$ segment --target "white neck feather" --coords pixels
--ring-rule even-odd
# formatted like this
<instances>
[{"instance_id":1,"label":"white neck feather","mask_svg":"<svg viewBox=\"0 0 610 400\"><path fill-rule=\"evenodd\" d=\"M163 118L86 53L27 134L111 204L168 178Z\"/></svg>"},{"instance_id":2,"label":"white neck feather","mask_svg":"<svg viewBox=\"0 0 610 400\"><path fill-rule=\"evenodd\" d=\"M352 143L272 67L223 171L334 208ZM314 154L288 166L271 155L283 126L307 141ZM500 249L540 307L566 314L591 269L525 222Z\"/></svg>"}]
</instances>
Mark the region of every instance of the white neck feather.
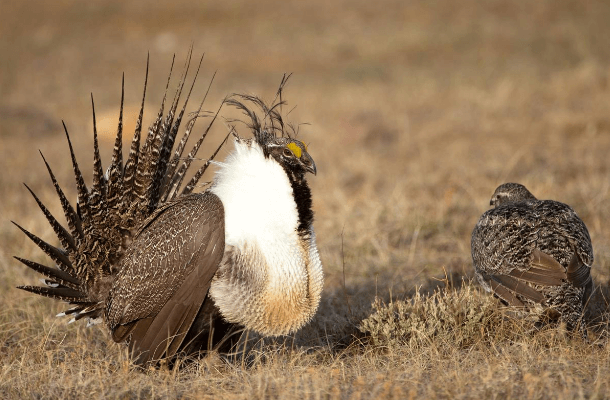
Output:
<instances>
[{"instance_id":1,"label":"white neck feather","mask_svg":"<svg viewBox=\"0 0 610 400\"><path fill-rule=\"evenodd\" d=\"M211 189L221 200L224 206L225 218L225 243L243 250L245 245L256 246L265 257L270 265L278 265L272 261L278 257L287 257L290 252L285 249L295 247L298 240L296 229L298 225L298 214L292 191L292 187L284 170L275 160L265 158L261 147L254 141L250 143L235 141L235 150L227 158L224 163L217 163L220 167L216 173L214 185Z\"/></svg>"},{"instance_id":2,"label":"white neck feather","mask_svg":"<svg viewBox=\"0 0 610 400\"><path fill-rule=\"evenodd\" d=\"M288 177L281 166L274 160L265 158L262 148L253 140L251 144L235 141L235 151L228 156L224 163L217 163L220 167L216 173L214 185L210 190L219 197L225 209L226 244L240 247L245 242L251 243L258 242L262 247L266 245L265 241L272 236L289 236L294 234L298 224L298 214Z\"/></svg>"}]
</instances>

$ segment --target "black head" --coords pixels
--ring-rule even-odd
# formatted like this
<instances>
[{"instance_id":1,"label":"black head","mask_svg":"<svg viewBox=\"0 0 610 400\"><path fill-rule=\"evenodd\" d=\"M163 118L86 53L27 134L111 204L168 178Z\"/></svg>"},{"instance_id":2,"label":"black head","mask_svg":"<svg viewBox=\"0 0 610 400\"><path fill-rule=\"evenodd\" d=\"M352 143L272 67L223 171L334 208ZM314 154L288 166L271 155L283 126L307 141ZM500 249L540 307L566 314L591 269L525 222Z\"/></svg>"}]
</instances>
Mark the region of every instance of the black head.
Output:
<instances>
[{"instance_id":1,"label":"black head","mask_svg":"<svg viewBox=\"0 0 610 400\"><path fill-rule=\"evenodd\" d=\"M518 202L533 201L537 200L526 187L520 184L516 183L506 183L499 186L495 191L490 201L490 205L496 207L509 203L514 202Z\"/></svg>"},{"instance_id":2,"label":"black head","mask_svg":"<svg viewBox=\"0 0 610 400\"><path fill-rule=\"evenodd\" d=\"M288 172L297 176L303 177L307 171L315 175L317 171L312 157L308 154L306 145L298 140L286 137L277 137L269 135L262 143L258 140L261 136L257 137L257 142L263 147L265 155L274 159Z\"/></svg>"},{"instance_id":3,"label":"black head","mask_svg":"<svg viewBox=\"0 0 610 400\"><path fill-rule=\"evenodd\" d=\"M264 152L265 157L273 157L291 176L301 180L307 171L316 174L316 167L314 161L308 153L305 144L298 140L294 139L296 132L293 126L287 123L283 119L280 106L285 103L281 100L282 91L288 77L284 76L278 92L279 101L269 106L259 98L255 96L242 94L235 94L224 102L236 107L249 117L249 121L243 121L251 129L256 143L260 145Z\"/></svg>"}]
</instances>

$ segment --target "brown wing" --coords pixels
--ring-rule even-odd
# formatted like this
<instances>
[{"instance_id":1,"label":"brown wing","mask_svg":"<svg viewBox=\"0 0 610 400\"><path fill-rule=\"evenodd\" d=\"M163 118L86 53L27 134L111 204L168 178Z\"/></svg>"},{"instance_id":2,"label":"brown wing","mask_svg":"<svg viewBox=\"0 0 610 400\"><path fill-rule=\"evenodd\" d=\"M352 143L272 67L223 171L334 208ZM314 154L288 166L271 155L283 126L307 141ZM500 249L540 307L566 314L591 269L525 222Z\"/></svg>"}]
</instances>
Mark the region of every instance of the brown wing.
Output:
<instances>
[{"instance_id":1,"label":"brown wing","mask_svg":"<svg viewBox=\"0 0 610 400\"><path fill-rule=\"evenodd\" d=\"M530 261L527 270L522 270L514 269L509 272L508 275L521 280L535 284L546 286L560 286L567 277L564 267L552 257L538 249L534 249L530 257Z\"/></svg>"},{"instance_id":2,"label":"brown wing","mask_svg":"<svg viewBox=\"0 0 610 400\"><path fill-rule=\"evenodd\" d=\"M497 281L493 275L488 283L493 293L501 299L505 301L510 305L516 307L524 307L523 302L518 299L512 291L508 289L505 285Z\"/></svg>"},{"instance_id":3,"label":"brown wing","mask_svg":"<svg viewBox=\"0 0 610 400\"><path fill-rule=\"evenodd\" d=\"M528 268L524 270L514 269L506 274L500 274L490 275L490 286L495 294L513 306L525 306L515 295L519 295L537 303L543 304L545 300L543 294L533 288L530 284L546 286L560 286L567 277L565 269L552 257L538 249L534 249L531 255Z\"/></svg>"},{"instance_id":4,"label":"brown wing","mask_svg":"<svg viewBox=\"0 0 610 400\"><path fill-rule=\"evenodd\" d=\"M493 275L490 285L496 294L511 304L517 306L522 306L523 304L515 297L516 301L509 297L505 298L507 290L513 293L518 294L531 300L537 303L544 303L544 296L539 292L530 286L523 282L506 275Z\"/></svg>"},{"instance_id":5,"label":"brown wing","mask_svg":"<svg viewBox=\"0 0 610 400\"><path fill-rule=\"evenodd\" d=\"M207 192L188 196L162 209L134 239L121 262L121 269L114 282L107 304L107 322L113 333L113 339L118 342L126 340L131 333L130 348L140 364L166 356L171 357L179 350L185 335L191 326L207 295L211 280L223 256L224 250L224 212L221 201L213 194Z\"/></svg>"}]
</instances>

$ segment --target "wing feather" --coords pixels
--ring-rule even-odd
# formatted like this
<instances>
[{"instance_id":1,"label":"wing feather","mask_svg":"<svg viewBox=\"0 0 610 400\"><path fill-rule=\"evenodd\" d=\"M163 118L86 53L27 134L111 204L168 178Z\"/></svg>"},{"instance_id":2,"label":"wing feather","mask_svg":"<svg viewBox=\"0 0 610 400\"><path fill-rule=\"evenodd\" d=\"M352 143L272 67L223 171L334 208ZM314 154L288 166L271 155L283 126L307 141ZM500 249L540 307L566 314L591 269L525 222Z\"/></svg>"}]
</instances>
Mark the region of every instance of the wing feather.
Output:
<instances>
[{"instance_id":1,"label":"wing feather","mask_svg":"<svg viewBox=\"0 0 610 400\"><path fill-rule=\"evenodd\" d=\"M512 292L495 280L490 280L489 284L494 294L495 294L510 305L516 307L524 307L524 305Z\"/></svg>"},{"instance_id":2,"label":"wing feather","mask_svg":"<svg viewBox=\"0 0 610 400\"><path fill-rule=\"evenodd\" d=\"M496 282L505 288L515 293L525 297L537 303L544 303L544 296L539 292L530 286L525 283L506 275L492 275L492 280Z\"/></svg>"},{"instance_id":3,"label":"wing feather","mask_svg":"<svg viewBox=\"0 0 610 400\"><path fill-rule=\"evenodd\" d=\"M211 281L224 254L224 211L220 199L214 194L207 192L188 196L165 207L145 222L145 228L138 233L122 261L123 265L111 291L107 309L107 320L116 341L123 341L131 334L130 348L140 364L167 356L171 357L180 350L184 338L206 298Z\"/></svg>"}]
</instances>

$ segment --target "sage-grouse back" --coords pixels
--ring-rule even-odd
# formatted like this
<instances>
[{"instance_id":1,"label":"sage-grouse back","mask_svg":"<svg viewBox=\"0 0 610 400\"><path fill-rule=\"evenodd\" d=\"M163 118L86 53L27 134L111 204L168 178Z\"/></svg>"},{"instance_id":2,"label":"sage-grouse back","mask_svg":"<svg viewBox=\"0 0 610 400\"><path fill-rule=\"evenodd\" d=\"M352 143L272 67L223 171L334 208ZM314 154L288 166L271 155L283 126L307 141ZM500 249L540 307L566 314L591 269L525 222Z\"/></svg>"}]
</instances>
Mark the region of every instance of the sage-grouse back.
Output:
<instances>
[{"instance_id":1,"label":"sage-grouse back","mask_svg":"<svg viewBox=\"0 0 610 400\"><path fill-rule=\"evenodd\" d=\"M546 316L551 319L564 321L569 329L575 329L581 320L584 306L592 291L591 266L593 262L593 251L589 234L585 224L568 205L553 200L537 200L522 184L506 183L496 189L489 204L495 207L482 214L472 233L471 248L475 273L479 281L486 290L492 292L511 306L528 307L539 304L546 309Z\"/></svg>"},{"instance_id":2,"label":"sage-grouse back","mask_svg":"<svg viewBox=\"0 0 610 400\"><path fill-rule=\"evenodd\" d=\"M127 342L138 364L219 347L238 328L250 328L264 335L283 335L296 331L313 317L319 303L323 277L315 239L311 194L305 176L307 172L316 173L316 167L304 144L294 138L279 113L283 79L277 96L280 100L269 106L254 96L234 95L222 102L242 110L249 119L246 124L254 137L242 139L231 126L235 147L224 162L212 161L229 136L220 145L209 160L204 162L184 186L185 175L220 111L207 115L210 120L188 155L184 155L185 147L202 109L203 101L193 118L188 120L181 140L174 146L192 88L179 112L178 106L190 64L190 51L185 68L168 111L164 114L165 98L144 142L140 144L144 104L144 96L127 160L123 164L122 149L123 96L121 102L117 134L110 167L104 175L99 152L94 111L93 116L94 153L93 183L90 189L86 186L66 130L78 195L76 208L71 205L45 159L46 166L62 206L68 225L67 230L56 220L33 192L34 197L59 239L59 248L47 243L19 226L57 265L52 267L16 257L21 262L45 276L44 286L20 286L24 290L70 303L73 307L59 315L71 315L75 321L86 317L92 323L104 322L116 342ZM192 193L211 162L218 166L211 188L202 193ZM143 95L145 96L148 77L148 63Z\"/></svg>"}]
</instances>

